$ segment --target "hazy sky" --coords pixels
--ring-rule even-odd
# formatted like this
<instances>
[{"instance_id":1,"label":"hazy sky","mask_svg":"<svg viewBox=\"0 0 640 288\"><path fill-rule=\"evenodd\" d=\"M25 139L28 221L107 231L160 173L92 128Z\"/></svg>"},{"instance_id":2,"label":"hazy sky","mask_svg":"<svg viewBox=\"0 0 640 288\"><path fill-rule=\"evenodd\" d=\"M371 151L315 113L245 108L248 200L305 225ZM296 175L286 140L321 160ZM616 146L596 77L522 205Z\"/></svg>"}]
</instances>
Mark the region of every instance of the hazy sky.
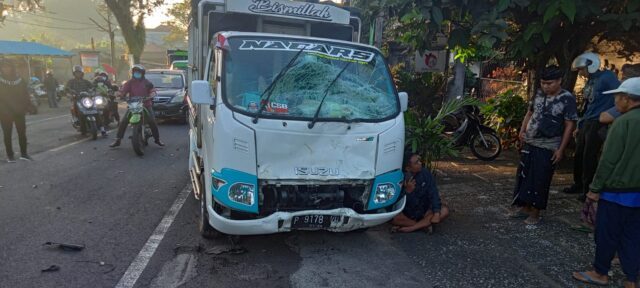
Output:
<instances>
[{"instance_id":1,"label":"hazy sky","mask_svg":"<svg viewBox=\"0 0 640 288\"><path fill-rule=\"evenodd\" d=\"M4 26L0 28L0 39L7 40L19 40L26 36L27 37L44 33L49 37L65 41L69 47L63 47L67 49L74 48L78 42L83 43L90 43L92 36L97 41L100 39L107 39L106 33L96 30L95 25L90 22L89 17L97 20L101 19L96 12L96 3L101 3L101 0L42 0L47 10L36 14L24 13L9 16L5 21ZM173 4L181 0L166 0L167 4L163 7L158 8L145 22L146 26L150 28L160 25L162 21L167 20L166 12L167 6Z\"/></svg>"}]
</instances>

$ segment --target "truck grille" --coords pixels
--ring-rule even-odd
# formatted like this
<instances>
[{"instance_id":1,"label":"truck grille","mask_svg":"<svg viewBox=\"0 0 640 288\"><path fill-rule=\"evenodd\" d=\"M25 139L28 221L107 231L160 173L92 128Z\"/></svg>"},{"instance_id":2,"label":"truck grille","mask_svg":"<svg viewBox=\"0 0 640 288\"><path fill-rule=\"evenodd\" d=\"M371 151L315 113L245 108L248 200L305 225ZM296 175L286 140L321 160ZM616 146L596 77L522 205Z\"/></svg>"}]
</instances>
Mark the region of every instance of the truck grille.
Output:
<instances>
[{"instance_id":1,"label":"truck grille","mask_svg":"<svg viewBox=\"0 0 640 288\"><path fill-rule=\"evenodd\" d=\"M260 195L260 215L268 215L280 211L291 212L305 210L327 210L341 208L350 208L359 213L365 213L364 209L368 199L371 183L351 185L349 184L339 185L335 184L315 185L276 185L274 184L262 185Z\"/></svg>"}]
</instances>

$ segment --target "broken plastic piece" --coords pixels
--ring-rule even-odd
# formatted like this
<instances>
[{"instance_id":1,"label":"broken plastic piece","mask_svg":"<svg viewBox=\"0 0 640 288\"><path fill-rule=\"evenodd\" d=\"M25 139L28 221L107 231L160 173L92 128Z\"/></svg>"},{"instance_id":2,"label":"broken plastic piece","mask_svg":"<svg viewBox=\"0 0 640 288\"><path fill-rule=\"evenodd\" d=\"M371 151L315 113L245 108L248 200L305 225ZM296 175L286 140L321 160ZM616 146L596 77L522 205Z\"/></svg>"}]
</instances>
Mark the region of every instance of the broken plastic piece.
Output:
<instances>
[{"instance_id":1,"label":"broken plastic piece","mask_svg":"<svg viewBox=\"0 0 640 288\"><path fill-rule=\"evenodd\" d=\"M204 252L207 254L211 254L218 255L226 253L233 254L242 254L247 252L247 251L244 247L233 245L220 245L209 249Z\"/></svg>"},{"instance_id":2,"label":"broken plastic piece","mask_svg":"<svg viewBox=\"0 0 640 288\"><path fill-rule=\"evenodd\" d=\"M84 245L74 244L61 243L51 242L47 242L43 244L44 246L55 247L67 251L80 251L84 249L85 247Z\"/></svg>"},{"instance_id":3,"label":"broken plastic piece","mask_svg":"<svg viewBox=\"0 0 640 288\"><path fill-rule=\"evenodd\" d=\"M51 266L45 269L41 270L41 272L55 272L60 270L60 267L56 265L51 265Z\"/></svg>"}]
</instances>

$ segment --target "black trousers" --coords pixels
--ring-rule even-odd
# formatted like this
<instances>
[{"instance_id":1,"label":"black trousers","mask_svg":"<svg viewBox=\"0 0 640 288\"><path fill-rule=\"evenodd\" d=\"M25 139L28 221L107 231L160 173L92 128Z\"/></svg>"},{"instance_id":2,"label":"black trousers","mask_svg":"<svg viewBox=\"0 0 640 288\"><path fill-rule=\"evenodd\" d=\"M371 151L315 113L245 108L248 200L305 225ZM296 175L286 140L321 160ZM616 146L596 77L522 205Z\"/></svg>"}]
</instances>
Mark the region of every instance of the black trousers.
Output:
<instances>
[{"instance_id":1,"label":"black trousers","mask_svg":"<svg viewBox=\"0 0 640 288\"><path fill-rule=\"evenodd\" d=\"M12 134L13 126L15 125L19 140L20 150L22 154L27 154L26 122L24 114L19 114L6 117L0 117L0 123L2 128L5 148L7 156L13 157L14 153L12 143Z\"/></svg>"},{"instance_id":2,"label":"black trousers","mask_svg":"<svg viewBox=\"0 0 640 288\"><path fill-rule=\"evenodd\" d=\"M151 107L145 108L146 114L145 112L144 119L145 123L148 124L152 132L153 137L157 142L159 139L159 132L155 118L153 110ZM129 123L130 113L131 112L127 111L120 121L117 134L117 139L122 139L124 136L127 127Z\"/></svg>"},{"instance_id":3,"label":"black trousers","mask_svg":"<svg viewBox=\"0 0 640 288\"><path fill-rule=\"evenodd\" d=\"M602 275L607 275L611 267L611 262L617 252L619 256L622 269L630 282L637 282L640 269L640 208L627 207L601 199L598 203L596 230L595 237L596 247L595 260L593 265L596 271Z\"/></svg>"},{"instance_id":4,"label":"black trousers","mask_svg":"<svg viewBox=\"0 0 640 288\"><path fill-rule=\"evenodd\" d=\"M579 131L576 138L576 147L574 167L574 180L576 191L585 195L589 192L589 186L591 183L595 174L599 160L599 155L604 141L598 132L604 125L597 120L587 120Z\"/></svg>"},{"instance_id":5,"label":"black trousers","mask_svg":"<svg viewBox=\"0 0 640 288\"><path fill-rule=\"evenodd\" d=\"M57 98L56 91L54 90L51 90L47 91L49 106L51 108L57 108L58 106L56 96Z\"/></svg>"}]
</instances>

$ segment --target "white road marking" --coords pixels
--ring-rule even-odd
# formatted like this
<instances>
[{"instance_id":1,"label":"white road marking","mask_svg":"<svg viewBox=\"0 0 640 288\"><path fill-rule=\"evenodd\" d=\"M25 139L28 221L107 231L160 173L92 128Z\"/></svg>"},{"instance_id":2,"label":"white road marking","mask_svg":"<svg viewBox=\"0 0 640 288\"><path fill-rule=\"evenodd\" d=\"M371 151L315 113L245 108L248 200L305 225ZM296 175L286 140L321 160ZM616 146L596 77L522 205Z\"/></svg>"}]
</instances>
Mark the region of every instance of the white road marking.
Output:
<instances>
[{"instance_id":1,"label":"white road marking","mask_svg":"<svg viewBox=\"0 0 640 288\"><path fill-rule=\"evenodd\" d=\"M56 152L77 144L91 140L91 138L85 138L87 139L83 139L73 142L48 150L47 152Z\"/></svg>"},{"instance_id":2,"label":"white road marking","mask_svg":"<svg viewBox=\"0 0 640 288\"><path fill-rule=\"evenodd\" d=\"M49 121L50 120L58 119L61 118L70 117L70 115L58 115L60 116L51 117L38 120L27 122L26 125L31 125L40 123Z\"/></svg>"},{"instance_id":3,"label":"white road marking","mask_svg":"<svg viewBox=\"0 0 640 288\"><path fill-rule=\"evenodd\" d=\"M64 149L75 145L81 143L86 142L93 139L89 138L85 138L87 139L83 139L66 144L58 147L56 147L46 151L47 152L56 152ZM115 130L115 128L114 128L106 130L108 132ZM101 137L100 135L97 137Z\"/></svg>"},{"instance_id":4,"label":"white road marking","mask_svg":"<svg viewBox=\"0 0 640 288\"><path fill-rule=\"evenodd\" d=\"M186 185L178 195L171 207L166 213L146 243L126 271L115 287L118 288L129 288L133 287L145 269L175 218L182 207L191 191L190 185Z\"/></svg>"}]
</instances>

